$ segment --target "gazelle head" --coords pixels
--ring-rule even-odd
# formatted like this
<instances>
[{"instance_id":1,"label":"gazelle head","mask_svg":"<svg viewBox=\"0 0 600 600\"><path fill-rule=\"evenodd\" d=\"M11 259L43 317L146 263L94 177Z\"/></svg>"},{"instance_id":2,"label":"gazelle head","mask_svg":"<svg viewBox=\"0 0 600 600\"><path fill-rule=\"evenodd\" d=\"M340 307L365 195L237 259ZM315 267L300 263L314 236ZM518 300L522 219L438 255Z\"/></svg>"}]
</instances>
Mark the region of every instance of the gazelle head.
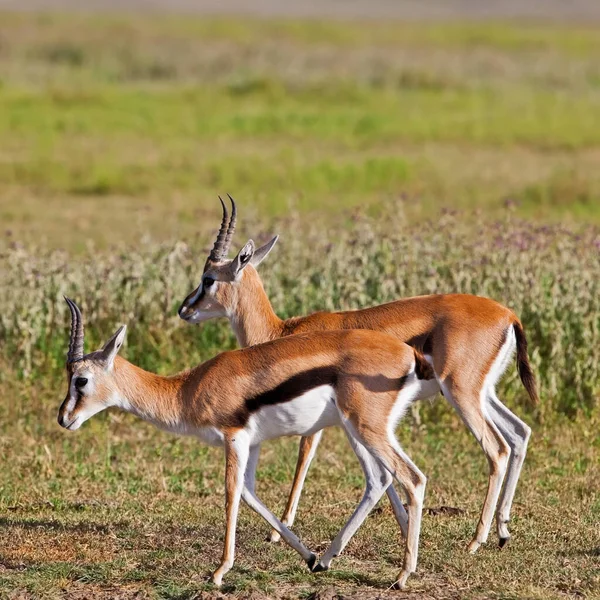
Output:
<instances>
[{"instance_id":1,"label":"gazelle head","mask_svg":"<svg viewBox=\"0 0 600 600\"><path fill-rule=\"evenodd\" d=\"M231 316L231 311L237 301L237 291L243 279L248 266L257 267L264 260L278 240L278 235L266 244L256 249L253 241L249 240L232 260L227 259L237 219L235 200L228 194L232 206L232 210L230 219L224 201L220 198L223 214L222 223L213 247L206 261L200 283L184 300L178 312L180 317L187 322L196 323L218 317Z\"/></svg>"},{"instance_id":2,"label":"gazelle head","mask_svg":"<svg viewBox=\"0 0 600 600\"><path fill-rule=\"evenodd\" d=\"M68 385L67 394L59 410L58 417L58 423L63 427L72 431L76 430L89 418L108 407L119 404L120 398L113 376L115 358L124 341L126 332L126 326L120 327L104 346L101 350L84 355L84 331L81 311L73 301L65 297L71 312L71 323L70 340L66 366Z\"/></svg>"}]
</instances>

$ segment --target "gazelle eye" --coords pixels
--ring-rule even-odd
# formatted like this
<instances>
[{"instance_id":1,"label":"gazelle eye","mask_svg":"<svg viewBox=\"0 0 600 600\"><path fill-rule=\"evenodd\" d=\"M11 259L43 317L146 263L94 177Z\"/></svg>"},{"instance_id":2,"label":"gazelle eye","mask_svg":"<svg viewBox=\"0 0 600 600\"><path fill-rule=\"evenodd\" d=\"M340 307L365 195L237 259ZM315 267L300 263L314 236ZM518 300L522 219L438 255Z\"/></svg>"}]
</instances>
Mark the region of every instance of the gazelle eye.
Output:
<instances>
[{"instance_id":1,"label":"gazelle eye","mask_svg":"<svg viewBox=\"0 0 600 600\"><path fill-rule=\"evenodd\" d=\"M214 284L215 280L214 278L210 277L205 277L203 281L203 285L205 288L209 288L210 287Z\"/></svg>"},{"instance_id":2,"label":"gazelle eye","mask_svg":"<svg viewBox=\"0 0 600 600\"><path fill-rule=\"evenodd\" d=\"M75 380L75 387L78 389L82 389L87 384L88 380L87 378L83 377L77 377Z\"/></svg>"}]
</instances>

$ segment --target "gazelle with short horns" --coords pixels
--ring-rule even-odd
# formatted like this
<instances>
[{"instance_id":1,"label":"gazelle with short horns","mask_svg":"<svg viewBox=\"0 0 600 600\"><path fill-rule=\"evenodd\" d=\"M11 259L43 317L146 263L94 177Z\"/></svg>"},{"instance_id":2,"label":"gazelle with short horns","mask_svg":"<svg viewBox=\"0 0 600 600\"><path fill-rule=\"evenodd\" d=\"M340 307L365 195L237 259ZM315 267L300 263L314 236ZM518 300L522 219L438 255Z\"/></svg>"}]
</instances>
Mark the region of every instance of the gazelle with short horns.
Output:
<instances>
[{"instance_id":1,"label":"gazelle with short horns","mask_svg":"<svg viewBox=\"0 0 600 600\"><path fill-rule=\"evenodd\" d=\"M416 567L421 517L426 479L400 447L394 435L395 427L406 408L428 383L433 374L429 365L418 351L383 333L371 331L346 331L314 332L293 336L240 350L225 352L195 368L170 377L163 377L144 371L118 356L127 329L122 326L99 351L84 355L82 315L75 303L66 298L71 312L71 335L67 359L68 393L58 413L58 424L70 430L76 430L93 415L111 406L119 407L171 432L195 436L209 444L224 447L226 456L226 533L222 562L211 578L219 586L224 575L233 566L237 517L241 499L266 520L302 557L313 571L326 570L343 549L395 477L407 493L409 520L401 522L406 540L403 567L396 583L401 588ZM366 489L360 504L320 560L262 504L255 494L255 474L261 443L266 440L289 435L311 435L325 427L342 426L365 473Z\"/></svg>"},{"instance_id":2,"label":"gazelle with short horns","mask_svg":"<svg viewBox=\"0 0 600 600\"><path fill-rule=\"evenodd\" d=\"M496 520L500 546L504 546L511 536L507 525L516 488L524 460L531 431L526 424L501 403L495 392L495 386L507 367L515 350L519 375L532 401L538 403L535 381L528 359L526 339L521 322L511 310L490 299L466 294L431 295L409 298L366 309L334 313L320 312L307 316L281 320L273 310L256 269L272 249L278 237L256 250L251 239L232 260L226 259L237 216L234 200L229 196L233 208L231 220L222 201L223 217L217 242L206 262L199 286L186 297L179 310L180 317L191 323L198 323L214 317L228 317L240 346L249 346L297 333L341 329L363 329L384 331L422 351L434 369L436 383L422 393L440 391L456 410L482 447L489 464L489 481L481 516L468 549L473 553L486 541L498 502ZM319 432L302 439L295 477L283 520L288 526L293 523L304 480L320 438ZM395 511L402 511L402 504L391 486L387 492ZM274 532L271 539L278 540L278 534Z\"/></svg>"}]
</instances>

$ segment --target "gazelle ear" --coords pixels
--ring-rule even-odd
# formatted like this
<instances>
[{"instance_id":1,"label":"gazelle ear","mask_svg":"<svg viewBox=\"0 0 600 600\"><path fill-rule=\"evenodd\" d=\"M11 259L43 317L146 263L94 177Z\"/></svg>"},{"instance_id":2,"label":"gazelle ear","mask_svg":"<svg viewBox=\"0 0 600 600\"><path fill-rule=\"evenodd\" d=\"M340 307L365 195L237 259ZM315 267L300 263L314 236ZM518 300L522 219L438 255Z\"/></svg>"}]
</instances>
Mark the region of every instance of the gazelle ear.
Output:
<instances>
[{"instance_id":1,"label":"gazelle ear","mask_svg":"<svg viewBox=\"0 0 600 600\"><path fill-rule=\"evenodd\" d=\"M253 241L249 240L239 252L236 257L232 260L231 265L231 269L234 276L237 276L242 269L249 264L255 252L255 246Z\"/></svg>"},{"instance_id":2,"label":"gazelle ear","mask_svg":"<svg viewBox=\"0 0 600 600\"><path fill-rule=\"evenodd\" d=\"M250 262L254 267L258 267L262 261L266 258L278 240L278 234L273 239L256 250L250 260Z\"/></svg>"},{"instance_id":3,"label":"gazelle ear","mask_svg":"<svg viewBox=\"0 0 600 600\"><path fill-rule=\"evenodd\" d=\"M105 344L102 350L108 369L112 368L114 360L122 345L125 339L127 326L123 324L117 331Z\"/></svg>"}]
</instances>

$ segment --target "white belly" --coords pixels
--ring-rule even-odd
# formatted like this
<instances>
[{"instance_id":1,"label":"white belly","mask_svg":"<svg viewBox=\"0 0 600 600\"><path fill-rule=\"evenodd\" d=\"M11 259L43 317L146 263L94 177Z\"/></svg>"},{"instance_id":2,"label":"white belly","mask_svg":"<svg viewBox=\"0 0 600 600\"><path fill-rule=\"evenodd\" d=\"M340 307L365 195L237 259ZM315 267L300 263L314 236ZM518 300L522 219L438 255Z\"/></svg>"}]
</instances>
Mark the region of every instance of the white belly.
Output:
<instances>
[{"instance_id":1,"label":"white belly","mask_svg":"<svg viewBox=\"0 0 600 600\"><path fill-rule=\"evenodd\" d=\"M283 436L300 435L310 435L324 428L339 424L340 420L339 414L335 404L335 393L332 386L325 385L316 388L290 401L261 408L252 416L246 428L250 435L252 444L260 443L267 440Z\"/></svg>"},{"instance_id":2,"label":"white belly","mask_svg":"<svg viewBox=\"0 0 600 600\"><path fill-rule=\"evenodd\" d=\"M214 427L191 427L186 424L177 423L169 425L163 423L157 424L160 429L179 435L193 436L210 446L224 446L224 436L221 430Z\"/></svg>"}]
</instances>

